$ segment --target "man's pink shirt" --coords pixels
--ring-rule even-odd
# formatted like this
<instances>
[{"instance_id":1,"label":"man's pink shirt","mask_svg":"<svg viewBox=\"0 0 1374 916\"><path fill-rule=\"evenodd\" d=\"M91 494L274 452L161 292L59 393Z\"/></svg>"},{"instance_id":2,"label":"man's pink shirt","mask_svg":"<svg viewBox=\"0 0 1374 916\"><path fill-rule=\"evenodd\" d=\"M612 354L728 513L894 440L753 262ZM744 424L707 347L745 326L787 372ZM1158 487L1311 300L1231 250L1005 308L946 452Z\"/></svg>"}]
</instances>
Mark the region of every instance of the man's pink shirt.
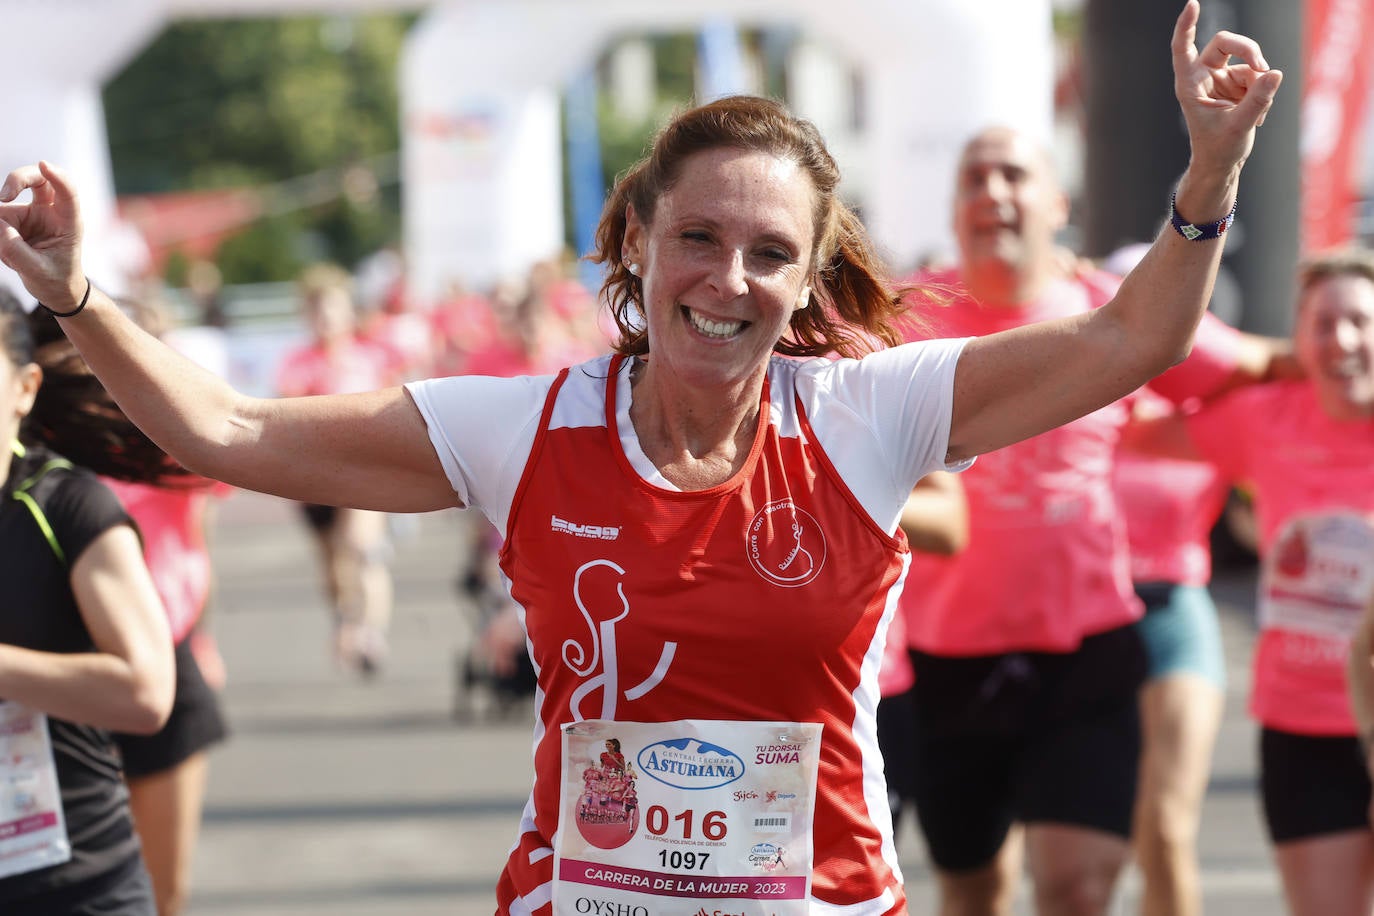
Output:
<instances>
[{"instance_id":1,"label":"man's pink shirt","mask_svg":"<svg viewBox=\"0 0 1374 916\"><path fill-rule=\"evenodd\" d=\"M915 554L902 599L909 644L920 651L949 656L987 655L1018 651L1070 652L1086 637L1138 621L1144 610L1133 589L1126 530L1112 484L1121 432L1130 417L1130 402L1124 399L1049 432L985 455L961 475L969 503L970 541L965 552L950 558ZM1055 282L1040 299L1021 308L984 307L962 292L957 270L917 279L957 293L948 304L933 304L922 311L929 328L910 338L983 336L1035 322L1080 314L1103 304L1115 294L1120 279L1101 271ZM1177 393L1214 384L1227 358L1200 339L1190 359L1198 362L1164 383Z\"/></svg>"}]
</instances>

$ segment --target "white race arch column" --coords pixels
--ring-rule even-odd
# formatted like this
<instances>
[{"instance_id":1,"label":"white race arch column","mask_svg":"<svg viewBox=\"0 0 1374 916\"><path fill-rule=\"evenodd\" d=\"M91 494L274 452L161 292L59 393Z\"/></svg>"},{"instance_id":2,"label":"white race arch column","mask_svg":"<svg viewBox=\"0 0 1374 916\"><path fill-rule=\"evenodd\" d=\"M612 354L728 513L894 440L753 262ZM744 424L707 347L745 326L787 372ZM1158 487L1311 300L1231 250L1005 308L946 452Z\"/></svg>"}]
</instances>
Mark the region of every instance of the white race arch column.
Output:
<instances>
[{"instance_id":1,"label":"white race arch column","mask_svg":"<svg viewBox=\"0 0 1374 916\"><path fill-rule=\"evenodd\" d=\"M113 183L101 96L101 84L127 62L162 26L162 3L157 0L48 0L39 6L27 0L0 0L0 17L12 30L4 50L6 71L13 75L5 97L4 128L0 133L0 173L44 159L64 167L79 187L87 242L82 256L89 275L109 290L123 292L125 273L119 262L119 242L116 235ZM22 294L17 276L0 266L0 283Z\"/></svg>"},{"instance_id":2,"label":"white race arch column","mask_svg":"<svg viewBox=\"0 0 1374 916\"><path fill-rule=\"evenodd\" d=\"M406 45L400 72L403 188L402 215L410 285L422 298L440 295L454 282L481 288L509 275L522 275L531 263L554 255L564 246L560 90L566 74L595 53L605 36L597 26L583 21L571 30L563 28L559 9L538 16L526 3L453 3L434 8L414 27Z\"/></svg>"}]
</instances>

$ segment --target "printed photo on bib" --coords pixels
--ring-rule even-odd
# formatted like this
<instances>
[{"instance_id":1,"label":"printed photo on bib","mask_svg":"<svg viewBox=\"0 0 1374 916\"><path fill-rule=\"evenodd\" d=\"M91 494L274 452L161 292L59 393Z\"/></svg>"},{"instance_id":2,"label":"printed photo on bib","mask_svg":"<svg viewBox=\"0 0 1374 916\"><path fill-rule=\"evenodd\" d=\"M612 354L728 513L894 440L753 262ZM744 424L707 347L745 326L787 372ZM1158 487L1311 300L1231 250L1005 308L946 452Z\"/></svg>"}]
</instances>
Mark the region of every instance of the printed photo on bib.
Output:
<instances>
[{"instance_id":1,"label":"printed photo on bib","mask_svg":"<svg viewBox=\"0 0 1374 916\"><path fill-rule=\"evenodd\" d=\"M594 720L564 725L559 829L555 836L554 912L599 912L598 907L623 906L614 912L691 915L702 909L754 916L800 916L807 913L812 861L812 829L822 725L691 720L662 723L635 723Z\"/></svg>"},{"instance_id":2,"label":"printed photo on bib","mask_svg":"<svg viewBox=\"0 0 1374 916\"><path fill-rule=\"evenodd\" d=\"M1284 524L1263 562L1260 591L1260 621L1261 627L1349 641L1374 589L1374 525L1368 517L1356 512L1330 512L1297 516Z\"/></svg>"}]
</instances>

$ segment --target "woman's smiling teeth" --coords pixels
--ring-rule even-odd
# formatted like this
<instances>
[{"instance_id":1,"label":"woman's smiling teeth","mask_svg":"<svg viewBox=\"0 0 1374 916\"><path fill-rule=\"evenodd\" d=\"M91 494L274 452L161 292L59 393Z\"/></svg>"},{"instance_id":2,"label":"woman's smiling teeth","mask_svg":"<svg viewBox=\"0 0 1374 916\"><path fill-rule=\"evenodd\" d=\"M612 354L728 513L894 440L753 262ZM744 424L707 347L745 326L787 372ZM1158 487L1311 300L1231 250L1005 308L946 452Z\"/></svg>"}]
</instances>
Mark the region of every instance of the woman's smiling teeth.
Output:
<instances>
[{"instance_id":1,"label":"woman's smiling teeth","mask_svg":"<svg viewBox=\"0 0 1374 916\"><path fill-rule=\"evenodd\" d=\"M727 339L736 335L742 330L747 322L741 321L733 321L729 322L717 321L700 316L689 308L684 307L683 310L692 326L705 336L718 339Z\"/></svg>"}]
</instances>

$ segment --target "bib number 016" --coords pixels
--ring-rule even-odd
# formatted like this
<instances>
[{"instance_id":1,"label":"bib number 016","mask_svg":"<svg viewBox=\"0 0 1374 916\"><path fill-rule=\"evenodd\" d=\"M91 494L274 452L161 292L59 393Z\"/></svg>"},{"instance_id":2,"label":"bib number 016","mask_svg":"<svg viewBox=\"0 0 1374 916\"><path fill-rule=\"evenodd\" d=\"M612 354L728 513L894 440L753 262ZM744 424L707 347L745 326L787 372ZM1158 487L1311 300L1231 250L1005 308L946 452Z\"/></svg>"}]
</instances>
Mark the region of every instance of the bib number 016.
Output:
<instances>
[{"instance_id":1,"label":"bib number 016","mask_svg":"<svg viewBox=\"0 0 1374 916\"><path fill-rule=\"evenodd\" d=\"M680 835L684 840L695 839L698 829L702 838L713 841L722 840L727 834L726 813L721 811L710 811L702 817L700 823L696 824L696 813L690 808L676 815L670 815L666 809L659 805L651 805L645 813L645 826L649 833L655 836L665 836L675 823L679 825Z\"/></svg>"}]
</instances>

